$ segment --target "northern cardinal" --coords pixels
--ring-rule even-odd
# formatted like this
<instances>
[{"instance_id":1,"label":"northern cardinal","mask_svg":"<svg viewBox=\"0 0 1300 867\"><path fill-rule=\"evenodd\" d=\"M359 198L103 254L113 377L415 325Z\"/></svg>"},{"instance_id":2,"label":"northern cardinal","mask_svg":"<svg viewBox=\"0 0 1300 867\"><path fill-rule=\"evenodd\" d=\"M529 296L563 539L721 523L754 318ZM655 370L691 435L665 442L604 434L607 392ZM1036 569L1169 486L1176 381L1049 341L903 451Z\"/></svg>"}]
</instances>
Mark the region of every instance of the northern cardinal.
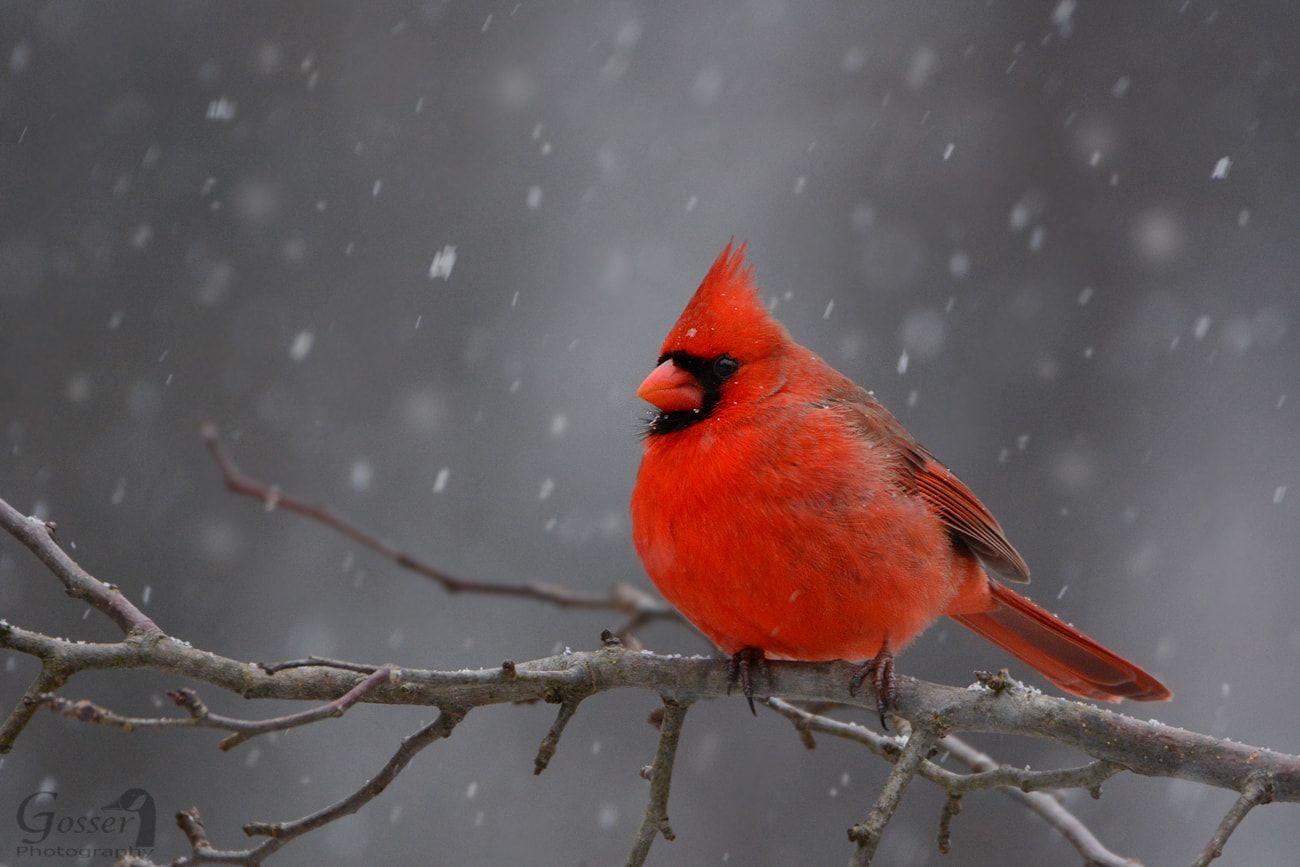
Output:
<instances>
[{"instance_id":1,"label":"northern cardinal","mask_svg":"<svg viewBox=\"0 0 1300 867\"><path fill-rule=\"evenodd\" d=\"M650 577L670 603L731 658L731 681L740 679L753 709L749 667L765 659L869 661L857 672L851 690L870 674L882 720L894 697L893 655L944 614L1018 657L1067 693L1105 701L1170 699L1172 693L1155 678L989 576L990 571L1007 581L1028 582L1029 570L997 521L966 486L909 434L872 395L795 341L762 303L740 248L727 244L662 345L657 366L636 391L658 411L649 423L631 505L634 544Z\"/></svg>"}]
</instances>

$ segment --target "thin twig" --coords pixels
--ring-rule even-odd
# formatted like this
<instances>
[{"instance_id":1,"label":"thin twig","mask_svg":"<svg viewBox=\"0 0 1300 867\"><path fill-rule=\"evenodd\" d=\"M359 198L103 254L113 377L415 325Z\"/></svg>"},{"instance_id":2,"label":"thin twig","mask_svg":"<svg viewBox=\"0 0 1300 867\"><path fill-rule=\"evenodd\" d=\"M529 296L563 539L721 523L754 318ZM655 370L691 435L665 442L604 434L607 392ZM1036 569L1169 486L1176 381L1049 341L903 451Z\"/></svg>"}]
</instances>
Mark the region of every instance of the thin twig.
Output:
<instances>
[{"instance_id":1,"label":"thin twig","mask_svg":"<svg viewBox=\"0 0 1300 867\"><path fill-rule=\"evenodd\" d=\"M940 854L950 854L951 828L952 819L961 812L961 796L949 794L947 798L941 815L938 836L938 847Z\"/></svg>"},{"instance_id":2,"label":"thin twig","mask_svg":"<svg viewBox=\"0 0 1300 867\"><path fill-rule=\"evenodd\" d=\"M676 838L669 823L667 808L677 747L689 703L681 703L665 698L658 745L654 762L649 773L651 791L645 815L639 828L626 862L627 867L642 867L645 863L654 840L660 833L669 842Z\"/></svg>"},{"instance_id":3,"label":"thin twig","mask_svg":"<svg viewBox=\"0 0 1300 867\"><path fill-rule=\"evenodd\" d=\"M1117 764L1100 760L1074 768L1044 771L1035 771L996 764L985 756L988 764L974 769L976 773L956 774L928 760L921 765L918 772L928 779L943 786L950 795L958 795L998 787L1014 787L1026 792L1045 789L1072 788L1091 789L1126 769ZM772 698L765 701L767 705L791 720L798 731L818 731L858 742L891 762L897 761L901 751L895 738L879 734L861 725L839 721L803 710L781 699ZM953 741L968 750L965 744L950 736L941 741L946 746Z\"/></svg>"},{"instance_id":4,"label":"thin twig","mask_svg":"<svg viewBox=\"0 0 1300 867\"><path fill-rule=\"evenodd\" d=\"M175 816L176 823L185 835L193 850L210 849L211 845L207 836L205 825L197 807L193 807L189 810L178 812Z\"/></svg>"},{"instance_id":5,"label":"thin twig","mask_svg":"<svg viewBox=\"0 0 1300 867\"><path fill-rule=\"evenodd\" d=\"M568 723L576 712L581 700L577 698L565 698L561 703L556 719L541 742L534 761L534 775L540 775L548 767L557 750L560 739Z\"/></svg>"},{"instance_id":6,"label":"thin twig","mask_svg":"<svg viewBox=\"0 0 1300 867\"><path fill-rule=\"evenodd\" d=\"M363 805L384 791L417 753L437 740L448 737L467 711L453 708L443 708L437 719L414 734L403 739L401 746L380 771L353 794L336 803L317 812L293 821L280 823L251 823L244 826L245 833L251 836L266 836L277 840L286 841L343 816L353 814Z\"/></svg>"},{"instance_id":7,"label":"thin twig","mask_svg":"<svg viewBox=\"0 0 1300 867\"><path fill-rule=\"evenodd\" d=\"M808 741L802 737L813 730L856 742L866 747L873 753L894 763L902 752L898 739L878 733L857 723L839 721L798 707L781 698L772 697L762 700L765 704L790 720L807 747Z\"/></svg>"},{"instance_id":8,"label":"thin twig","mask_svg":"<svg viewBox=\"0 0 1300 867\"><path fill-rule=\"evenodd\" d=\"M62 686L69 677L43 661L41 670L0 727L0 754L10 753L15 741L40 707L44 695ZM2 631L7 634L11 632L10 628L6 628Z\"/></svg>"},{"instance_id":9,"label":"thin twig","mask_svg":"<svg viewBox=\"0 0 1300 867\"><path fill-rule=\"evenodd\" d=\"M417 753L437 740L447 737L465 715L463 710L445 707L434 721L402 740L401 745L380 771L350 795L320 810L292 821L274 823L252 822L244 826L244 834L268 838L256 846L241 850L220 850L212 847L197 808L176 815L177 823L189 840L192 851L190 856L173 861L173 865L220 864L259 865L268 857L296 838L345 816L353 814L384 791Z\"/></svg>"},{"instance_id":10,"label":"thin twig","mask_svg":"<svg viewBox=\"0 0 1300 867\"><path fill-rule=\"evenodd\" d=\"M871 863L886 826L892 818L909 784L926 758L938 735L930 729L917 727L913 730L897 761L894 765L878 798L864 821L853 826L848 832L849 839L857 845L850 862L851 867L868 867Z\"/></svg>"},{"instance_id":11,"label":"thin twig","mask_svg":"<svg viewBox=\"0 0 1300 867\"><path fill-rule=\"evenodd\" d=\"M193 690L186 688L167 693L175 703L189 712L190 717L144 718L123 716L85 700L71 701L52 694L41 695L41 701L49 705L52 710L75 719L116 728L129 733L141 728L187 727L210 728L234 732L218 743L221 750L227 751L258 735L289 729L329 718L339 717L382 685L397 678L395 669L382 668L370 674L344 695L316 707L296 713L262 720L244 720L211 713L206 705Z\"/></svg>"},{"instance_id":12,"label":"thin twig","mask_svg":"<svg viewBox=\"0 0 1300 867\"><path fill-rule=\"evenodd\" d=\"M950 793L958 795L996 787L1014 787L1024 792L1070 788L1095 789L1103 782L1125 770L1121 765L1101 760L1097 760L1086 765L1070 768L1042 771L1034 771L1002 765L963 776L957 783L949 788Z\"/></svg>"},{"instance_id":13,"label":"thin twig","mask_svg":"<svg viewBox=\"0 0 1300 867\"><path fill-rule=\"evenodd\" d=\"M1136 860L1119 855L1107 848L1078 817L1059 802L1051 791L1028 791L1012 786L1003 786L996 789L1038 815L1058 832L1082 856L1087 867L1134 867L1139 864ZM999 766L992 758L954 735L948 735L939 744L949 755L975 772L987 771ZM1090 789L1095 790L1096 783Z\"/></svg>"},{"instance_id":14,"label":"thin twig","mask_svg":"<svg viewBox=\"0 0 1300 867\"><path fill-rule=\"evenodd\" d=\"M1207 867L1212 861L1221 856L1228 840L1244 818L1255 806L1272 802L1272 784L1264 775L1250 780L1221 822L1213 836L1194 863L1192 867Z\"/></svg>"},{"instance_id":15,"label":"thin twig","mask_svg":"<svg viewBox=\"0 0 1300 867\"><path fill-rule=\"evenodd\" d=\"M54 541L55 525L23 514L0 498L0 525L37 556L62 583L68 595L86 602L112 620L124 634L142 636L161 633L159 627L114 586L103 582L86 572Z\"/></svg>"},{"instance_id":16,"label":"thin twig","mask_svg":"<svg viewBox=\"0 0 1300 867\"><path fill-rule=\"evenodd\" d=\"M223 448L216 426L206 421L201 428L201 435L213 460L223 476L225 486L232 492L261 501L267 509L282 509L299 514L334 530L406 569L434 581L449 593L473 593L530 599L566 608L619 611L630 619L623 629L634 623L639 626L652 620L680 620L681 616L677 611L654 597L627 584L616 584L604 595L581 594L556 585L535 583L498 583L467 580L455 577L408 553L320 505L314 504L246 475Z\"/></svg>"}]
</instances>

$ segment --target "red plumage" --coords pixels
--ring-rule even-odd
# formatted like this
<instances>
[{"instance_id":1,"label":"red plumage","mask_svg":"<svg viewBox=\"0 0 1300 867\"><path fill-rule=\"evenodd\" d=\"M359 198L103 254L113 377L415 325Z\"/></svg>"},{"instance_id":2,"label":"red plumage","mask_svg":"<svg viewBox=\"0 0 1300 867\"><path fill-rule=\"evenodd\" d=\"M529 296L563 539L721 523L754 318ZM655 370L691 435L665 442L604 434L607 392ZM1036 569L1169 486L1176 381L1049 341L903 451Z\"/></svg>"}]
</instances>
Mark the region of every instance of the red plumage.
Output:
<instances>
[{"instance_id":1,"label":"red plumage","mask_svg":"<svg viewBox=\"0 0 1300 867\"><path fill-rule=\"evenodd\" d=\"M631 504L634 543L648 573L665 597L727 655L752 647L770 658L801 660L866 660L885 648L897 652L940 616L948 615L1012 653L1067 692L1108 701L1169 699L1170 693L1158 680L989 577L984 567L1011 581L1028 581L1028 568L995 519L968 488L922 447L874 397L793 340L762 304L740 249L727 245L663 343L660 364L637 392L661 410L649 430Z\"/></svg>"}]
</instances>

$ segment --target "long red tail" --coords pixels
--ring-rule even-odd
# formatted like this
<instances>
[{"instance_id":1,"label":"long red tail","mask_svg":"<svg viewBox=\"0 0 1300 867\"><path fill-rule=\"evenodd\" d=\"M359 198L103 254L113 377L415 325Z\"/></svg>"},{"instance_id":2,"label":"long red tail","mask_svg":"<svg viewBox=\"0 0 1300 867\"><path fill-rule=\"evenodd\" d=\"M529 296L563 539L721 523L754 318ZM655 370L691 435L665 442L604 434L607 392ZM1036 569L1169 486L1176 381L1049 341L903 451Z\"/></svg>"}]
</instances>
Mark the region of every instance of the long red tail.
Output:
<instances>
[{"instance_id":1,"label":"long red tail","mask_svg":"<svg viewBox=\"0 0 1300 867\"><path fill-rule=\"evenodd\" d=\"M995 581L989 581L995 607L990 611L973 614L953 615L953 619L1001 647L1035 669L1064 691L1092 699L1115 702L1126 698L1141 701L1161 701L1170 699L1173 693L1140 667L1114 653L1065 623L1047 611Z\"/></svg>"}]
</instances>

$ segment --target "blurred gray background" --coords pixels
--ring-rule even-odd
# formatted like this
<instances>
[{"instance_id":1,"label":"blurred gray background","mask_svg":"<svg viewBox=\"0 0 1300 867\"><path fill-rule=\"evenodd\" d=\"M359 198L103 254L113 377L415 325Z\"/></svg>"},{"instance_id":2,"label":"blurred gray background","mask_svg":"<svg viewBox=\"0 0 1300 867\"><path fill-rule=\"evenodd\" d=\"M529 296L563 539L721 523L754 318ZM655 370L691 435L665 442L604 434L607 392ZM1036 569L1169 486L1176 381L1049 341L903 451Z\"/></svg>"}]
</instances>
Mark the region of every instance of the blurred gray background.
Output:
<instances>
[{"instance_id":1,"label":"blurred gray background","mask_svg":"<svg viewBox=\"0 0 1300 867\"><path fill-rule=\"evenodd\" d=\"M336 509L460 576L556 582L593 592L622 579L649 588L630 544L626 505L639 455L635 390L663 336L723 243L747 238L760 284L795 335L877 394L985 500L1034 568L1033 597L1158 674L1178 693L1172 704L1132 712L1260 745L1299 752L1300 285L1300 22L1290 2L810 4L761 0L745 3L390 4L0 3L0 497L57 523L85 567L122 587L172 634L239 659L272 660L315 654L437 668L487 665L591 646L613 618L443 592L321 528L224 493L196 432L211 417L248 471ZM545 776L533 777L530 759L554 712L545 706L480 709L360 814L291 845L275 863L620 864L644 807L654 696L619 692L587 701ZM185 851L170 812L198 804L217 844L243 845L242 822L294 818L352 791L426 715L417 709L358 708L345 718L221 754L208 732L116 733L41 714L0 769L0 839L10 839L17 801L44 784L58 787L61 810L85 811L138 784L158 801L161 856ZM688 718L671 807L677 842L656 844L652 863L772 865L845 861L844 829L864 814L887 770L878 759L827 738L810 754L772 713L752 719L740 699L701 706ZM1045 825L996 794L968 798L946 859L934 847L941 796L918 783L883 843L884 864L1077 864L1077 855ZM1124 776L1071 803L1106 844L1155 866L1189 862L1233 798L1189 784ZM12 541L0 538L0 616L58 635L113 637ZM953 624L937 624L900 659L903 672L959 685L1010 660ZM1255 811L1227 849L1229 864L1293 864L1300 837L1294 808ZM81 676L64 692L151 715L176 679L125 673ZM980 737L977 742L1013 764L1076 764L1080 756L1039 743ZM697 634L663 625L643 636L659 652L707 652ZM11 705L35 671L24 657L0 670L0 700ZM286 711L206 689L214 709L252 717Z\"/></svg>"}]
</instances>

